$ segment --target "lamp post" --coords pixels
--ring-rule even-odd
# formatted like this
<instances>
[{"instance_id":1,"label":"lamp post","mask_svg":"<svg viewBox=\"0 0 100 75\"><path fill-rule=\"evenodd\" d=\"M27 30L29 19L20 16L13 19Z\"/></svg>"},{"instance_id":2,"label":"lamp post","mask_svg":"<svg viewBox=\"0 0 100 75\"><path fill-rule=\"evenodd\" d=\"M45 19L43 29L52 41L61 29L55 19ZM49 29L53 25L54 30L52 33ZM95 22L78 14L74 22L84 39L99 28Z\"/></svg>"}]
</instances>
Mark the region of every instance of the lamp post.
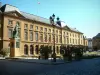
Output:
<instances>
[{"instance_id":1,"label":"lamp post","mask_svg":"<svg viewBox=\"0 0 100 75\"><path fill-rule=\"evenodd\" d=\"M54 46L53 46L53 55L52 56L53 56L53 61L56 62L56 53L55 53L55 22L54 19L55 19L55 15L53 14L52 16L51 15L49 19L50 19L50 22L53 27L54 35L53 35L54 38L53 39L54 40ZM56 23L58 25L61 27L61 22L59 17L57 17L57 22ZM62 43L62 33L61 33L61 43ZM62 28L61 28L62 29Z\"/></svg>"},{"instance_id":2,"label":"lamp post","mask_svg":"<svg viewBox=\"0 0 100 75\"><path fill-rule=\"evenodd\" d=\"M61 35L60 39L61 37L61 43L60 41L61 45L61 49L62 47L62 31L61 22L59 17L57 17L57 23L60 27L61 31Z\"/></svg>"},{"instance_id":3,"label":"lamp post","mask_svg":"<svg viewBox=\"0 0 100 75\"><path fill-rule=\"evenodd\" d=\"M55 45L55 26L54 21L55 17L54 13L51 17L50 15L50 23L52 24L54 33L53 34L53 38L54 36L53 40L54 41L53 44L54 42L53 51L52 58L53 56L53 62L56 62L56 58Z\"/></svg>"}]
</instances>

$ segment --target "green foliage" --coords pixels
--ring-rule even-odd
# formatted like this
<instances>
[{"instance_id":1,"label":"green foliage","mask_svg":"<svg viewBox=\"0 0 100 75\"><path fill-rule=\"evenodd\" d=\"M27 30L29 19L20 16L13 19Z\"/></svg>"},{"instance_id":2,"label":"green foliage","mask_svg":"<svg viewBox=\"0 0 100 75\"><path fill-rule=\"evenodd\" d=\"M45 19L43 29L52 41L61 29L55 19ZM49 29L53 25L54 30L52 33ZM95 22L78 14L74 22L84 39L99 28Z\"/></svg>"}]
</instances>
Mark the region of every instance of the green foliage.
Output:
<instances>
[{"instance_id":1,"label":"green foliage","mask_svg":"<svg viewBox=\"0 0 100 75\"><path fill-rule=\"evenodd\" d=\"M41 53L42 58L47 59L48 59L49 55L50 53L51 55L52 49L51 51L50 47L46 46L41 46L40 51L40 55Z\"/></svg>"},{"instance_id":2,"label":"green foliage","mask_svg":"<svg viewBox=\"0 0 100 75\"><path fill-rule=\"evenodd\" d=\"M97 51L98 50L97 46L93 46L94 51Z\"/></svg>"},{"instance_id":3,"label":"green foliage","mask_svg":"<svg viewBox=\"0 0 100 75\"><path fill-rule=\"evenodd\" d=\"M60 50L60 54L62 55L66 55L65 54L66 47L62 46L61 46Z\"/></svg>"},{"instance_id":4,"label":"green foliage","mask_svg":"<svg viewBox=\"0 0 100 75\"><path fill-rule=\"evenodd\" d=\"M3 57L7 56L10 52L10 49L9 48L5 48L0 50L0 55L4 56Z\"/></svg>"},{"instance_id":5,"label":"green foliage","mask_svg":"<svg viewBox=\"0 0 100 75\"><path fill-rule=\"evenodd\" d=\"M83 48L79 47L74 47L73 51L75 54L75 60L80 60L82 58L83 54Z\"/></svg>"},{"instance_id":6,"label":"green foliage","mask_svg":"<svg viewBox=\"0 0 100 75\"><path fill-rule=\"evenodd\" d=\"M91 55L87 56L83 56L82 59L89 59L96 58L100 58L100 56L96 55Z\"/></svg>"},{"instance_id":7,"label":"green foliage","mask_svg":"<svg viewBox=\"0 0 100 75\"><path fill-rule=\"evenodd\" d=\"M63 57L65 61L68 60L66 61L71 61L72 59L72 47L67 46L66 48L66 46L62 46L61 49Z\"/></svg>"},{"instance_id":8,"label":"green foliage","mask_svg":"<svg viewBox=\"0 0 100 75\"><path fill-rule=\"evenodd\" d=\"M81 46L69 46L65 47L61 47L63 48L60 50L64 50L63 54L62 52L63 58L65 58L65 61L67 59L69 61L73 60L72 59L72 54L75 55L75 57L74 55L75 60L80 60L82 58L83 54L83 47Z\"/></svg>"}]
</instances>

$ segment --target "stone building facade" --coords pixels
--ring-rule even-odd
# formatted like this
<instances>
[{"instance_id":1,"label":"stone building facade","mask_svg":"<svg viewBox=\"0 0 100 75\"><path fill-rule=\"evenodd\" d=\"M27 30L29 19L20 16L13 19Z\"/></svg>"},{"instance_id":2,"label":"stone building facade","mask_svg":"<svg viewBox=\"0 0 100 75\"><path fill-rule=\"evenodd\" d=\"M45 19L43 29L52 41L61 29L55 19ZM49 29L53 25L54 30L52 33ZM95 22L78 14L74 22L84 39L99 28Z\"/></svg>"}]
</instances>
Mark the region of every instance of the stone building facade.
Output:
<instances>
[{"instance_id":1,"label":"stone building facade","mask_svg":"<svg viewBox=\"0 0 100 75\"><path fill-rule=\"evenodd\" d=\"M53 51L54 37L53 35L55 35L55 45L56 53L59 57L60 53L60 46L65 45L65 46L70 45L80 45L84 46L84 44L83 33L75 29L68 27L67 25L63 27L61 27L55 23L55 28L53 28L53 27L50 23L49 19L48 19L38 16L24 12L20 11L17 7L7 4L6 4L2 6L1 5L0 12L0 49L5 48L9 48L10 46L10 39L8 39L12 37L12 33L15 26L17 23L19 26L19 31L20 43L20 47L19 51L18 56L28 55L29 56L38 56L39 54L39 49L42 45L46 46L46 45L50 46L50 47Z\"/></svg>"},{"instance_id":2,"label":"stone building facade","mask_svg":"<svg viewBox=\"0 0 100 75\"><path fill-rule=\"evenodd\" d=\"M93 38L93 43L92 41L93 47L93 49L96 50L100 50L100 33L99 33L94 37Z\"/></svg>"}]
</instances>

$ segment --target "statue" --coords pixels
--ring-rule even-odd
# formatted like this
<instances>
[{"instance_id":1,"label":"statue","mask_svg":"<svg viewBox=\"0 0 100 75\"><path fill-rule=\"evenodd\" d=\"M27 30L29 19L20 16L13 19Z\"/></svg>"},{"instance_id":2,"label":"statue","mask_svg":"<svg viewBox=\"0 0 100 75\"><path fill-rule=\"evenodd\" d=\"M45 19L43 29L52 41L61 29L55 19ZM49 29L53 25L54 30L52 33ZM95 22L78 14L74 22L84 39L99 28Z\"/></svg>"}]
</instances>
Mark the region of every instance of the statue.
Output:
<instances>
[{"instance_id":1,"label":"statue","mask_svg":"<svg viewBox=\"0 0 100 75\"><path fill-rule=\"evenodd\" d=\"M19 36L18 27L19 29L19 27L17 23L13 31L13 38L18 38Z\"/></svg>"}]
</instances>

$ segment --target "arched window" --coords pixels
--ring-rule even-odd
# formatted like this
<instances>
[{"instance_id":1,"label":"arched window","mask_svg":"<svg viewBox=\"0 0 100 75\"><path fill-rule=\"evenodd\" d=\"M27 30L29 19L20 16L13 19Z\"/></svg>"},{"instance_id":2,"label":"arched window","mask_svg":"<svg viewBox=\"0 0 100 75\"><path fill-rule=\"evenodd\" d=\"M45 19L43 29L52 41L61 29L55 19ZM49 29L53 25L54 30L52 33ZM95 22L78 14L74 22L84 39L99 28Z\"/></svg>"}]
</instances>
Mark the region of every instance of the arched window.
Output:
<instances>
[{"instance_id":1,"label":"arched window","mask_svg":"<svg viewBox=\"0 0 100 75\"><path fill-rule=\"evenodd\" d=\"M24 54L27 55L28 55L28 45L24 45Z\"/></svg>"},{"instance_id":2,"label":"arched window","mask_svg":"<svg viewBox=\"0 0 100 75\"><path fill-rule=\"evenodd\" d=\"M34 50L33 45L30 45L30 54L33 55L34 54Z\"/></svg>"},{"instance_id":3,"label":"arched window","mask_svg":"<svg viewBox=\"0 0 100 75\"><path fill-rule=\"evenodd\" d=\"M38 54L40 52L38 51L39 49L37 44L35 48L36 54Z\"/></svg>"}]
</instances>

